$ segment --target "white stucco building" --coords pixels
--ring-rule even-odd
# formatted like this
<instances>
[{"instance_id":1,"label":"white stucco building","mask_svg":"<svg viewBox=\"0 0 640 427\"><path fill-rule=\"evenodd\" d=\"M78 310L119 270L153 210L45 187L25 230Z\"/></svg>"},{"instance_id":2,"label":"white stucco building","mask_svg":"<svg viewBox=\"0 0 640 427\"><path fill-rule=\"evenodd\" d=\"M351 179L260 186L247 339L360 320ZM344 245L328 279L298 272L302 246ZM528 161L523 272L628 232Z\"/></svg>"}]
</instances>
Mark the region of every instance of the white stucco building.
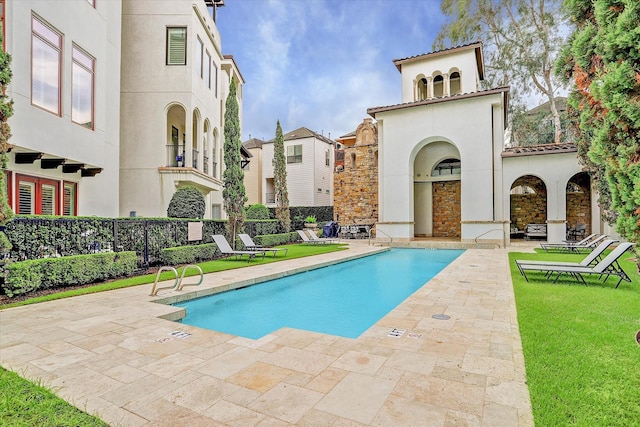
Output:
<instances>
[{"instance_id":1,"label":"white stucco building","mask_svg":"<svg viewBox=\"0 0 640 427\"><path fill-rule=\"evenodd\" d=\"M191 2L177 0L123 0L122 27L122 64L120 154L120 215L166 216L166 209L177 188L188 185L195 186L203 193L207 205L205 218L223 218L222 179L222 149L224 141L224 111L230 80L234 79L237 85L237 99L242 113L242 92L244 81L232 57L223 55L221 49L221 38L214 21L216 5L222 2L211 0Z\"/></svg>"},{"instance_id":2,"label":"white stucco building","mask_svg":"<svg viewBox=\"0 0 640 427\"><path fill-rule=\"evenodd\" d=\"M307 128L301 127L283 135L286 160L287 178L287 187L290 206L333 206L333 169L335 142L330 139ZM262 203L269 207L275 207L274 164L274 139L261 143L262 159L262 171L261 181Z\"/></svg>"},{"instance_id":3,"label":"white stucco building","mask_svg":"<svg viewBox=\"0 0 640 427\"><path fill-rule=\"evenodd\" d=\"M508 245L512 224L539 222L547 225L549 242L565 239L567 225L577 222L588 223L590 232L612 232L600 222L597 198L588 176L579 165L574 145L546 146L533 150L503 149L509 87L480 90L480 83L484 76L482 44L478 42L441 51L395 60L394 64L401 73L402 104L371 108L367 112L377 120L379 153L379 215L377 227L379 238L392 238L396 241L408 241L423 237L443 237L470 243L490 242ZM520 193L537 195L536 205L515 197ZM535 215L528 211L528 206L535 206Z\"/></svg>"},{"instance_id":4,"label":"white stucco building","mask_svg":"<svg viewBox=\"0 0 640 427\"><path fill-rule=\"evenodd\" d=\"M9 120L13 136L9 142L14 146L9 155L7 178L9 202L16 213L26 214L118 216L119 169L121 10L121 1L83 1L69 2L18 0L0 0L0 15L5 48L12 56L13 77L6 94L14 101L14 114Z\"/></svg>"}]
</instances>

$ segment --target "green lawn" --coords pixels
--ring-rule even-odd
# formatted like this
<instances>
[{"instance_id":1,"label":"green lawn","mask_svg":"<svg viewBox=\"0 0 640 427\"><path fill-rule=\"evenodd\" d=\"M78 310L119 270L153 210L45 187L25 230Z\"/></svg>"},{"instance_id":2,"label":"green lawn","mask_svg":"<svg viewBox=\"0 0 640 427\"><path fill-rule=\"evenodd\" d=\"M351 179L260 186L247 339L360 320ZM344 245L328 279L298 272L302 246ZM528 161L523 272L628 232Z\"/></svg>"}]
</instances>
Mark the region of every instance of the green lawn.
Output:
<instances>
[{"instance_id":1,"label":"green lawn","mask_svg":"<svg viewBox=\"0 0 640 427\"><path fill-rule=\"evenodd\" d=\"M630 252L623 255L621 264L633 282L622 282L618 289L614 289L618 278L612 277L604 284L594 275L586 278L588 287L568 279L554 284L539 274L529 275L530 281L526 282L515 266L514 259L548 259L578 261L585 255L510 253L510 260L520 328L535 422L536 426L640 426L640 347L635 341L635 334L640 328L640 280Z\"/></svg>"}]
</instances>

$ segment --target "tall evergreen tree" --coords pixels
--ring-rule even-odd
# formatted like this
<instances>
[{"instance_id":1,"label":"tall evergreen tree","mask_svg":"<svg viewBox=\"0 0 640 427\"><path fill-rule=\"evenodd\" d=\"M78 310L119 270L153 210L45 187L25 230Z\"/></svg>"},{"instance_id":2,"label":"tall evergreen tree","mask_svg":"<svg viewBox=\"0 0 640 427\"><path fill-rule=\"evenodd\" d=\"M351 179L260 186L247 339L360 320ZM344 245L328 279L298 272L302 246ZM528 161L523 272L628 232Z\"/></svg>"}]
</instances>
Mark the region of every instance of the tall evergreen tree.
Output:
<instances>
[{"instance_id":1,"label":"tall evergreen tree","mask_svg":"<svg viewBox=\"0 0 640 427\"><path fill-rule=\"evenodd\" d=\"M7 187L5 177L5 170L7 166L8 158L7 153L11 147L9 140L11 137L11 131L8 120L13 114L13 101L6 94L7 88L12 78L11 61L11 56L1 48L0 53L0 226L3 226L13 218L14 214L8 203ZM0 254L10 250L12 246L3 231L0 231ZM2 44L2 37L0 34L0 47Z\"/></svg>"},{"instance_id":2,"label":"tall evergreen tree","mask_svg":"<svg viewBox=\"0 0 640 427\"><path fill-rule=\"evenodd\" d=\"M274 179L276 210L276 217L280 222L281 226L285 232L289 232L291 225L287 184L287 180L286 159L284 147L284 140L281 126L279 120L277 120L276 135L274 143Z\"/></svg>"},{"instance_id":3,"label":"tall evergreen tree","mask_svg":"<svg viewBox=\"0 0 640 427\"><path fill-rule=\"evenodd\" d=\"M617 232L626 239L633 242L640 242L640 27L640 3L636 0L566 0L566 6L577 26L557 63L557 71L566 78L576 83L569 98L569 104L579 125L578 144L580 157L599 182L600 197L599 204L615 218Z\"/></svg>"},{"instance_id":4,"label":"tall evergreen tree","mask_svg":"<svg viewBox=\"0 0 640 427\"><path fill-rule=\"evenodd\" d=\"M562 136L561 116L556 101L557 91L564 85L553 73L555 60L564 42L562 26L566 24L566 14L562 13L562 0L441 0L441 10L448 20L443 26L434 44L434 48L448 47L445 43L457 44L473 42L480 39L486 47L486 81L493 86L511 85L511 115L524 114L525 108L515 108L523 105L523 96L533 93L543 95L548 101L549 112L554 124L554 142L560 144Z\"/></svg>"},{"instance_id":5,"label":"tall evergreen tree","mask_svg":"<svg viewBox=\"0 0 640 427\"><path fill-rule=\"evenodd\" d=\"M232 78L229 87L229 93L226 101L226 105L224 127L224 157L225 169L223 175L223 179L224 187L223 191L224 207L228 215L227 230L227 237L235 248L235 235L243 231L244 221L244 206L247 200L243 179L244 179L244 173L241 166L241 143L239 119L239 108L237 100L237 95L235 78Z\"/></svg>"}]
</instances>

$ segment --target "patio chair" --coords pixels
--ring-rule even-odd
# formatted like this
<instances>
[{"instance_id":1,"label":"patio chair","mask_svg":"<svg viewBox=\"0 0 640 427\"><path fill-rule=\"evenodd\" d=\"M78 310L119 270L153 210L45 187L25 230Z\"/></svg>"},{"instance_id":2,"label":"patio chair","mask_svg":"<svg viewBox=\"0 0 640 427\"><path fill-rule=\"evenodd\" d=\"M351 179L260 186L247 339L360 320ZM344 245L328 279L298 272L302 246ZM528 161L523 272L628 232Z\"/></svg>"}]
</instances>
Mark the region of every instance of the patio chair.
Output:
<instances>
[{"instance_id":1,"label":"patio chair","mask_svg":"<svg viewBox=\"0 0 640 427\"><path fill-rule=\"evenodd\" d=\"M595 248L592 252L579 262L567 262L543 260L514 260L522 275L522 268L532 265L533 266L569 266L580 267L578 266L586 267L599 262L601 260L605 250L618 240L606 239Z\"/></svg>"},{"instance_id":2,"label":"patio chair","mask_svg":"<svg viewBox=\"0 0 640 427\"><path fill-rule=\"evenodd\" d=\"M325 244L330 242L323 240L313 240L303 231L305 230L296 230L302 239L304 244Z\"/></svg>"},{"instance_id":3,"label":"patio chair","mask_svg":"<svg viewBox=\"0 0 640 427\"><path fill-rule=\"evenodd\" d=\"M593 234L578 242L549 243L541 243L541 247L547 252L554 251L580 252L582 250L593 250L600 242L608 237L607 235L599 235Z\"/></svg>"},{"instance_id":4,"label":"patio chair","mask_svg":"<svg viewBox=\"0 0 640 427\"><path fill-rule=\"evenodd\" d=\"M336 239L330 238L322 238L318 237L316 233L313 230L308 232L308 234L311 240L319 242L333 243L337 241Z\"/></svg>"},{"instance_id":5,"label":"patio chair","mask_svg":"<svg viewBox=\"0 0 640 427\"><path fill-rule=\"evenodd\" d=\"M564 274L565 274L586 285L583 275L590 274L598 274L601 279L604 275L604 283L611 276L618 276L619 280L615 287L617 288L623 280L630 282L632 281L619 264L618 260L624 253L636 244L626 242L620 244L602 260L592 267L588 266L577 266L554 264L556 265L534 265L532 264L519 266L519 270L527 282L529 281L526 272L533 271L544 272L546 277L550 278L551 276L556 275L554 283Z\"/></svg>"},{"instance_id":6,"label":"patio chair","mask_svg":"<svg viewBox=\"0 0 640 427\"><path fill-rule=\"evenodd\" d=\"M248 262L257 255L262 254L262 257L264 260L265 252L251 251L241 251L233 250L229 243L223 235L214 235L212 236L217 247L223 255L233 256L237 259L241 259L243 255L247 255L247 260Z\"/></svg>"},{"instance_id":7,"label":"patio chair","mask_svg":"<svg viewBox=\"0 0 640 427\"><path fill-rule=\"evenodd\" d=\"M569 229L567 233L567 240L570 241L577 241L578 239L582 239L585 237L587 228L587 224L581 223L577 223L579 224L576 224L575 228Z\"/></svg>"},{"instance_id":8,"label":"patio chair","mask_svg":"<svg viewBox=\"0 0 640 427\"><path fill-rule=\"evenodd\" d=\"M283 251L284 256L285 258L288 252L288 248L282 248L266 247L259 245L255 244L252 239L248 234L238 234L241 240L244 245L246 250L250 251L263 252L272 252L274 257L276 256L278 251Z\"/></svg>"}]
</instances>

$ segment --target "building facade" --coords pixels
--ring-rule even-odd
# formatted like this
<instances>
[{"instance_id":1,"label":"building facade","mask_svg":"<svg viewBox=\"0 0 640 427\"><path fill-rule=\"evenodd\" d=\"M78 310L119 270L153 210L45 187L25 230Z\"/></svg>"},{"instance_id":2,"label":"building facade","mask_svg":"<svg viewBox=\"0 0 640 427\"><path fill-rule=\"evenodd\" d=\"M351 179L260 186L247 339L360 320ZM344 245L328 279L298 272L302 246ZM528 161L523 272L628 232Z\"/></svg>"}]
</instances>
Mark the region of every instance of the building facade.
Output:
<instances>
[{"instance_id":1,"label":"building facade","mask_svg":"<svg viewBox=\"0 0 640 427\"><path fill-rule=\"evenodd\" d=\"M121 25L121 1L91 1L61 2L21 0L1 0L0 5L4 49L11 54L13 77L6 94L14 101L14 114L9 120L12 134L7 176L9 202L15 213L24 214L118 216L119 164Z\"/></svg>"},{"instance_id":2,"label":"building facade","mask_svg":"<svg viewBox=\"0 0 640 427\"><path fill-rule=\"evenodd\" d=\"M335 141L306 128L302 127L283 135L286 160L287 178L287 187L290 206L333 206L333 170ZM274 139L262 143L262 203L269 207L275 207L274 164Z\"/></svg>"},{"instance_id":3,"label":"building facade","mask_svg":"<svg viewBox=\"0 0 640 427\"><path fill-rule=\"evenodd\" d=\"M262 204L262 144L265 142L256 138L251 138L251 139L243 143L243 147L251 156L250 161L243 167L244 175L244 182L248 205L258 204Z\"/></svg>"},{"instance_id":4,"label":"building facade","mask_svg":"<svg viewBox=\"0 0 640 427\"><path fill-rule=\"evenodd\" d=\"M124 0L122 17L122 63L120 153L120 215L166 216L166 209L176 189L185 186L194 186L202 192L206 202L205 218L224 218L222 188L225 101L231 80L236 83L239 111L242 111L242 92L244 81L232 56L222 55L220 35L214 21L216 2L210 1L187 2L178 0Z\"/></svg>"}]
</instances>

